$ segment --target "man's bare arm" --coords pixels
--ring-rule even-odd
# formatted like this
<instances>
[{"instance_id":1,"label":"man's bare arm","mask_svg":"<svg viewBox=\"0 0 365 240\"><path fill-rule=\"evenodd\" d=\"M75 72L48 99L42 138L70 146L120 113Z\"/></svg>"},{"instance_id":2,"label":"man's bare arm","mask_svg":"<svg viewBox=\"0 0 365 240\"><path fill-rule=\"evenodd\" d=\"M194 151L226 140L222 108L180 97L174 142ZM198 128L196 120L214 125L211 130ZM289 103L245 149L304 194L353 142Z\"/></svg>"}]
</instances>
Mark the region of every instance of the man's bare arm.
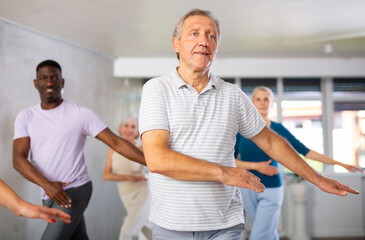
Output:
<instances>
[{"instance_id":1,"label":"man's bare arm","mask_svg":"<svg viewBox=\"0 0 365 240\"><path fill-rule=\"evenodd\" d=\"M158 173L178 180L189 181L216 181L228 185L248 188L260 193L264 190L264 186L260 182L258 178L244 169L232 167L226 167L213 163L191 157L172 150L168 148L169 136L169 132L165 130L150 130L143 133L142 138L143 146L147 165L150 171L154 173Z\"/></svg>"},{"instance_id":2,"label":"man's bare arm","mask_svg":"<svg viewBox=\"0 0 365 240\"><path fill-rule=\"evenodd\" d=\"M131 160L139 163L143 165L146 165L143 152L138 148L126 140L121 138L116 135L108 128L106 128L95 137L100 140L106 144L115 151L122 155Z\"/></svg>"}]
</instances>

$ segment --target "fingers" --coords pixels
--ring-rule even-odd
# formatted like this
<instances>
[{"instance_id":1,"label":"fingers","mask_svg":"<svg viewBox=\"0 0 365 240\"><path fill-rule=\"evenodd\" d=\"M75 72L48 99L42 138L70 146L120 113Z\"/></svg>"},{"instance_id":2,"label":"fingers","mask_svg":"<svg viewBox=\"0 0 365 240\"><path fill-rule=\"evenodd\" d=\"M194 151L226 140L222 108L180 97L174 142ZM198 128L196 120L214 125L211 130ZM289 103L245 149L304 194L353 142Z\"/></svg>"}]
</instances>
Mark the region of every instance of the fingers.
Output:
<instances>
[{"instance_id":1,"label":"fingers","mask_svg":"<svg viewBox=\"0 0 365 240\"><path fill-rule=\"evenodd\" d=\"M69 182L65 183L63 182L61 183L63 187L69 185L71 183Z\"/></svg>"},{"instance_id":2,"label":"fingers","mask_svg":"<svg viewBox=\"0 0 365 240\"><path fill-rule=\"evenodd\" d=\"M258 177L248 171L244 170L245 171L245 175L243 180L244 185L243 187L247 188L259 193L259 192L263 192L265 188L265 186L263 185Z\"/></svg>"},{"instance_id":3,"label":"fingers","mask_svg":"<svg viewBox=\"0 0 365 240\"><path fill-rule=\"evenodd\" d=\"M63 190L59 192L55 198L55 201L62 207L70 208L71 206L72 201L69 195Z\"/></svg>"},{"instance_id":4,"label":"fingers","mask_svg":"<svg viewBox=\"0 0 365 240\"><path fill-rule=\"evenodd\" d=\"M224 172L223 175L221 182L224 184L234 186L246 188L250 189L256 192L263 192L265 188L265 186L261 183L259 178L254 175L246 170L242 168L230 167L223 167Z\"/></svg>"},{"instance_id":5,"label":"fingers","mask_svg":"<svg viewBox=\"0 0 365 240\"><path fill-rule=\"evenodd\" d=\"M44 220L49 223L55 223L56 221L56 220L47 214L43 213L39 213L38 217L36 217Z\"/></svg>"},{"instance_id":6,"label":"fingers","mask_svg":"<svg viewBox=\"0 0 365 240\"><path fill-rule=\"evenodd\" d=\"M58 184L58 189L56 193L52 199L58 203L56 204L58 204L62 207L70 208L71 206L72 201L70 197L65 191L62 187L62 186L66 186L70 184L70 182L65 183L63 182L57 182L55 183L56 187Z\"/></svg>"},{"instance_id":7,"label":"fingers","mask_svg":"<svg viewBox=\"0 0 365 240\"><path fill-rule=\"evenodd\" d=\"M341 196L345 196L349 193L355 194L359 194L359 191L358 191L352 188L334 180L326 178L323 178L323 182L321 183L321 187L320 187L323 191Z\"/></svg>"},{"instance_id":8,"label":"fingers","mask_svg":"<svg viewBox=\"0 0 365 240\"><path fill-rule=\"evenodd\" d=\"M50 223L53 223L57 221L53 218L55 217L65 222L66 223L70 223L71 219L71 216L61 211L61 210L49 208L44 206L36 205L25 201L21 201L18 207L19 209L19 216L23 216L25 217L42 219Z\"/></svg>"},{"instance_id":9,"label":"fingers","mask_svg":"<svg viewBox=\"0 0 365 240\"><path fill-rule=\"evenodd\" d=\"M278 169L277 168L272 166L268 166L269 170L268 169L269 174L267 175L272 176L278 174Z\"/></svg>"},{"instance_id":10,"label":"fingers","mask_svg":"<svg viewBox=\"0 0 365 240\"><path fill-rule=\"evenodd\" d=\"M71 216L62 211L58 209L55 209L42 206L42 208L40 209L43 214L44 218L43 219L50 223L54 223L57 221L53 218L57 218L62 221L66 223L70 223L71 221Z\"/></svg>"},{"instance_id":11,"label":"fingers","mask_svg":"<svg viewBox=\"0 0 365 240\"><path fill-rule=\"evenodd\" d=\"M341 185L337 188L341 191L343 191L354 194L359 194L359 191L351 188L351 187L348 186L343 184L339 184ZM347 193L346 194L347 196Z\"/></svg>"},{"instance_id":12,"label":"fingers","mask_svg":"<svg viewBox=\"0 0 365 240\"><path fill-rule=\"evenodd\" d=\"M137 176L133 178L135 179L133 180L138 181L146 181L147 179L143 176Z\"/></svg>"},{"instance_id":13,"label":"fingers","mask_svg":"<svg viewBox=\"0 0 365 240\"><path fill-rule=\"evenodd\" d=\"M276 167L269 165L265 165L265 166L261 171L261 173L266 175L271 176L278 174L278 169Z\"/></svg>"},{"instance_id":14,"label":"fingers","mask_svg":"<svg viewBox=\"0 0 365 240\"><path fill-rule=\"evenodd\" d=\"M355 166L354 165L355 171L357 170L361 172L362 173L364 173L364 170L362 168Z\"/></svg>"},{"instance_id":15,"label":"fingers","mask_svg":"<svg viewBox=\"0 0 365 240\"><path fill-rule=\"evenodd\" d=\"M362 173L364 173L364 170L361 168L357 166L353 165L349 165L345 164L344 167L346 169L351 172L356 173L354 172L358 171Z\"/></svg>"},{"instance_id":16,"label":"fingers","mask_svg":"<svg viewBox=\"0 0 365 240\"><path fill-rule=\"evenodd\" d=\"M45 191L48 196L59 205L62 207L67 207L65 208L71 207L71 198L70 198L62 187L63 186L67 185L70 183L56 182L49 182L44 188Z\"/></svg>"}]
</instances>

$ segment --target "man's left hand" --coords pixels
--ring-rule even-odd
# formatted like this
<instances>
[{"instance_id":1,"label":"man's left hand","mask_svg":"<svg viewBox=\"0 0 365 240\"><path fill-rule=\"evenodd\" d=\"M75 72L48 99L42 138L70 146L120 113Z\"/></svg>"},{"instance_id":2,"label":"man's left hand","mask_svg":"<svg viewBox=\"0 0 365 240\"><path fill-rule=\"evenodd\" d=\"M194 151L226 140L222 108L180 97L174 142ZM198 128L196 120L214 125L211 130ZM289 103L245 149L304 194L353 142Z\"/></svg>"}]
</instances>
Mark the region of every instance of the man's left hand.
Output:
<instances>
[{"instance_id":1,"label":"man's left hand","mask_svg":"<svg viewBox=\"0 0 365 240\"><path fill-rule=\"evenodd\" d=\"M349 193L355 194L359 194L359 191L355 190L350 187L343 184L335 180L323 177L322 175L321 178L321 179L318 184L316 184L322 191L334 194L341 196L345 196Z\"/></svg>"}]
</instances>

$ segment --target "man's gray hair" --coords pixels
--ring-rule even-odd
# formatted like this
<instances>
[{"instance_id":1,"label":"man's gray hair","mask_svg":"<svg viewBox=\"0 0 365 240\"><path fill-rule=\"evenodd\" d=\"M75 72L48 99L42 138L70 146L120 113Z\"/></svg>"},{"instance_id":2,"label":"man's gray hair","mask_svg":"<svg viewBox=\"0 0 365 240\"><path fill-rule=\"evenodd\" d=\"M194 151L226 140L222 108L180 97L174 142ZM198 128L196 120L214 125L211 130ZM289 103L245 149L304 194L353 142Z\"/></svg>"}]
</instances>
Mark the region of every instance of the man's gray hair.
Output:
<instances>
[{"instance_id":1,"label":"man's gray hair","mask_svg":"<svg viewBox=\"0 0 365 240\"><path fill-rule=\"evenodd\" d=\"M196 8L189 11L183 16L180 19L177 23L173 32L173 37L179 39L180 39L181 35L181 31L183 26L184 21L189 17L192 16L204 16L208 17L213 20L218 30L218 43L220 40L221 36L220 31L219 22L211 12L206 10L202 10Z\"/></svg>"},{"instance_id":2,"label":"man's gray hair","mask_svg":"<svg viewBox=\"0 0 365 240\"><path fill-rule=\"evenodd\" d=\"M217 39L219 44L221 37L219 23L218 21L210 11L198 9L197 10L196 8L189 11L183 16L180 19L177 23L174 29L173 34L173 38L180 40L181 35L181 31L185 20L189 17L194 16L204 16L208 17L213 20L218 30L218 39Z\"/></svg>"}]
</instances>

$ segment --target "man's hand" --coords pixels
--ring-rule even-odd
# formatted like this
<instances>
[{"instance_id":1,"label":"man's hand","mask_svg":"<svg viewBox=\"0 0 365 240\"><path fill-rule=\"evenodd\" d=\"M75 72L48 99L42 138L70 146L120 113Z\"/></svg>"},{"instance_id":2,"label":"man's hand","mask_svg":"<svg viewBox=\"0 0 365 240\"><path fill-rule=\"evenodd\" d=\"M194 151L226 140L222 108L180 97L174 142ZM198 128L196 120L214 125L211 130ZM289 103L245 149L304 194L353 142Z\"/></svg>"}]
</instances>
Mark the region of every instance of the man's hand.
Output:
<instances>
[{"instance_id":1,"label":"man's hand","mask_svg":"<svg viewBox=\"0 0 365 240\"><path fill-rule=\"evenodd\" d=\"M321 177L321 178L316 185L323 191L341 196L345 196L349 193L355 194L359 194L360 193L356 190L352 189L352 188L332 179L326 178L322 176Z\"/></svg>"},{"instance_id":2,"label":"man's hand","mask_svg":"<svg viewBox=\"0 0 365 240\"><path fill-rule=\"evenodd\" d=\"M270 160L263 162L258 162L257 165L258 163L257 171L261 173L262 174L266 175L271 176L278 174L278 169L270 164L272 162L271 158Z\"/></svg>"},{"instance_id":3,"label":"man's hand","mask_svg":"<svg viewBox=\"0 0 365 240\"><path fill-rule=\"evenodd\" d=\"M223 177L221 181L223 184L240 187L247 188L259 193L264 191L265 187L260 181L260 179L248 171L242 168L228 167L223 167Z\"/></svg>"},{"instance_id":4,"label":"man's hand","mask_svg":"<svg viewBox=\"0 0 365 240\"><path fill-rule=\"evenodd\" d=\"M66 186L70 183L56 182L50 182L44 187L43 187L47 195L54 201L59 205L62 207L66 207L67 208L71 207L72 200L71 199L69 195L64 191L62 187Z\"/></svg>"}]
</instances>

